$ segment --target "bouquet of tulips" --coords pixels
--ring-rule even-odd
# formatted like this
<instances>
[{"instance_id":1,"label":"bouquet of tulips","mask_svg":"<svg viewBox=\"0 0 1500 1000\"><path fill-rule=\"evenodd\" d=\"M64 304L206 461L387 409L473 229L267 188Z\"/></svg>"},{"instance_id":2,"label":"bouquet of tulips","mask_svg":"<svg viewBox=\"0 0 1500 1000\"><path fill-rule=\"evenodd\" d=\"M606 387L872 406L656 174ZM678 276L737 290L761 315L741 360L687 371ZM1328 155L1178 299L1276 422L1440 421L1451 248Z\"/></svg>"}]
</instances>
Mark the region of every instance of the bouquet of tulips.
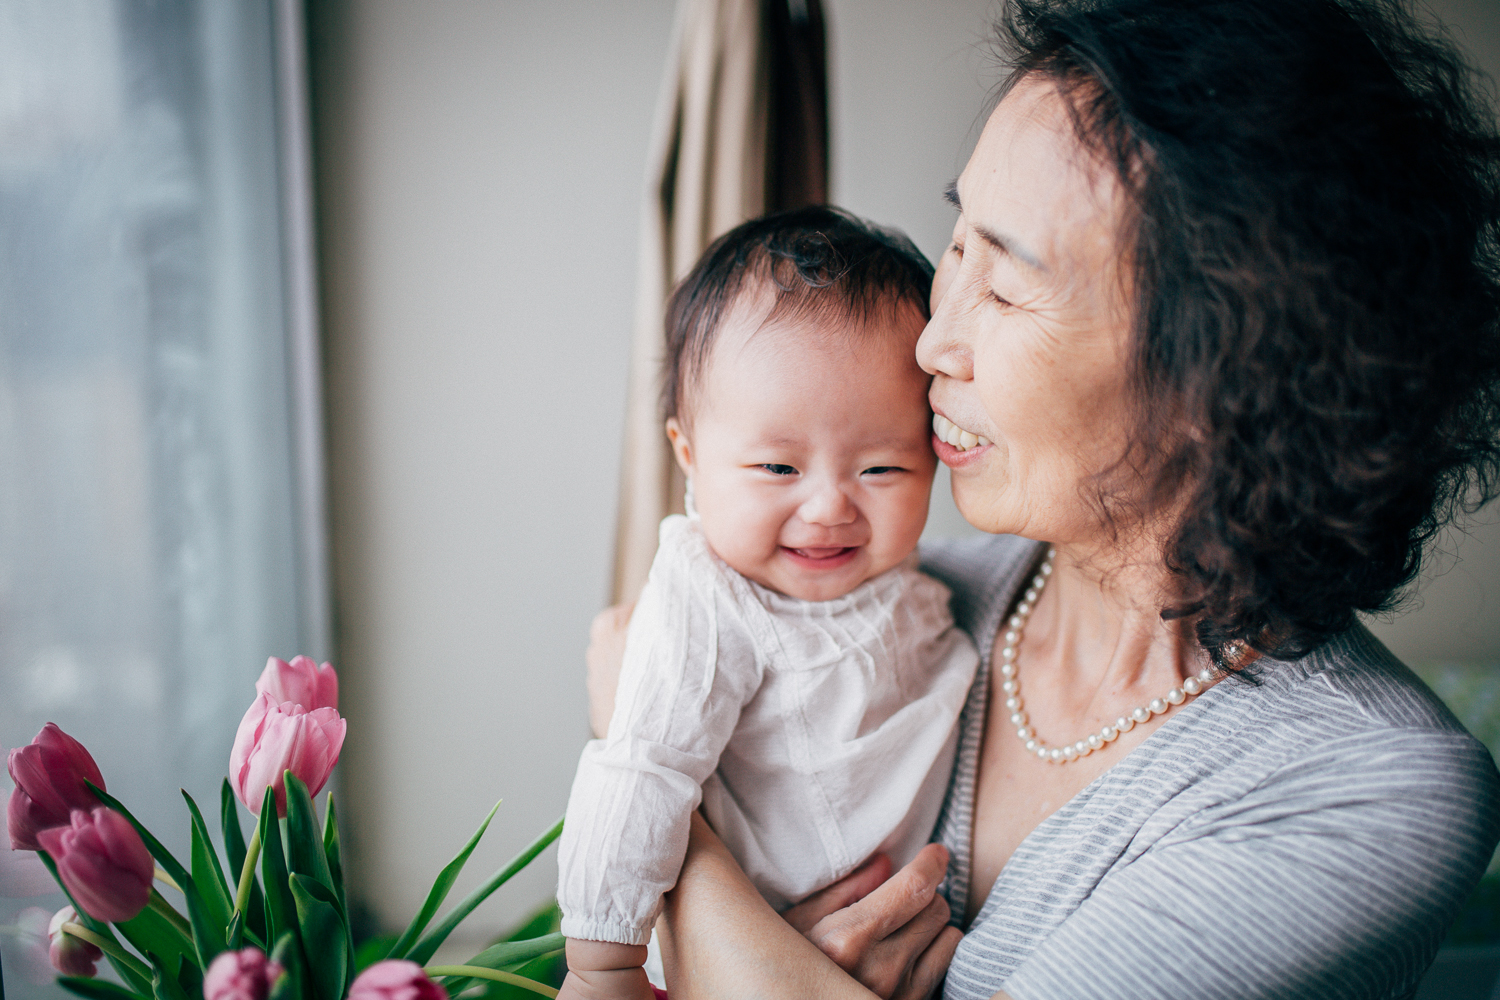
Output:
<instances>
[{"instance_id":1,"label":"bouquet of tulips","mask_svg":"<svg viewBox=\"0 0 1500 1000\"><path fill-rule=\"evenodd\" d=\"M272 657L256 686L258 697L239 725L219 803L224 859L216 851L200 808L184 790L191 826L189 863L180 863L110 793L95 760L80 743L49 722L29 745L10 751L7 766L14 783L6 818L13 850L34 851L72 903L52 918L50 956L61 986L90 1000L444 1000L487 981L505 983L552 997L557 991L516 973L521 966L564 947L559 933L493 945L460 966L424 966L462 919L559 836L561 820L428 929L496 810L438 877L419 913L394 942L356 949L350 930L336 817L331 793L320 821L314 803L338 759L347 727L337 710L338 682L332 666L299 656L289 663ZM241 828L236 799L258 818L247 843ZM107 959L124 985L94 978L99 961ZM158 884L180 895L185 914L163 895Z\"/></svg>"}]
</instances>

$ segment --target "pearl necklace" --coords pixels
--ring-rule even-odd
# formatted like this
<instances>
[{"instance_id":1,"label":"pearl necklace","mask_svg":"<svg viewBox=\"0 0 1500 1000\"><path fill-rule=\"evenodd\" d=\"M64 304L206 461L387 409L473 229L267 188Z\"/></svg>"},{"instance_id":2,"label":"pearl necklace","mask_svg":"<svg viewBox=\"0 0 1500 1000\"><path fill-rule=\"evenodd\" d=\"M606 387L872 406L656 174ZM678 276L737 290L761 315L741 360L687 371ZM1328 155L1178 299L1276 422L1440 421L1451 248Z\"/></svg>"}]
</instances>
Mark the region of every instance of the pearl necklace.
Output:
<instances>
[{"instance_id":1,"label":"pearl necklace","mask_svg":"<svg viewBox=\"0 0 1500 1000\"><path fill-rule=\"evenodd\" d=\"M1144 723L1197 695L1213 683L1217 676L1213 667L1207 667L1161 697L1139 706L1083 739L1058 747L1049 747L1040 740L1029 723L1021 696L1017 672L1017 648L1036 602L1052 573L1056 549L1049 547L1045 558L1007 623L1000 658L1001 689L1006 696L1005 707L1011 714L1010 721L1028 751L1042 761L1054 763L1071 762L1103 748L1139 723Z\"/></svg>"}]
</instances>

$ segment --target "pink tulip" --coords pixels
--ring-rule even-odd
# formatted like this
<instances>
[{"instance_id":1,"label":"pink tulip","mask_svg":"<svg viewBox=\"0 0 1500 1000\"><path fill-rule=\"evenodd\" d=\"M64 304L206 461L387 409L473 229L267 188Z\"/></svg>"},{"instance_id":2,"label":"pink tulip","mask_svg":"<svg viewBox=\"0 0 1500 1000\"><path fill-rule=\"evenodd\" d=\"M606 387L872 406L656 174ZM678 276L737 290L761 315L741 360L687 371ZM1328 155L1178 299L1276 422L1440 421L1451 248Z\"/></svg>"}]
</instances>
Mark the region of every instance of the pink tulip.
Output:
<instances>
[{"instance_id":1,"label":"pink tulip","mask_svg":"<svg viewBox=\"0 0 1500 1000\"><path fill-rule=\"evenodd\" d=\"M284 772L290 770L307 786L310 795L315 795L322 789L338 760L347 726L335 709L327 707L308 710L302 705L289 702L276 703L269 693L263 693L242 719L231 751L230 780L237 797L254 814L259 815L266 787L275 787L278 815L286 816Z\"/></svg>"},{"instance_id":2,"label":"pink tulip","mask_svg":"<svg viewBox=\"0 0 1500 1000\"><path fill-rule=\"evenodd\" d=\"M76 910L70 905L57 912L51 919L47 932L50 943L49 958L53 968L63 975L87 978L93 978L96 974L97 963L103 959L103 952L95 945L63 931L64 923L77 923L79 919Z\"/></svg>"},{"instance_id":3,"label":"pink tulip","mask_svg":"<svg viewBox=\"0 0 1500 1000\"><path fill-rule=\"evenodd\" d=\"M203 986L204 1000L265 1000L276 981L283 973L283 967L270 959L257 948L249 947L239 951L227 951L219 954L211 963L204 977Z\"/></svg>"},{"instance_id":4,"label":"pink tulip","mask_svg":"<svg viewBox=\"0 0 1500 1000\"><path fill-rule=\"evenodd\" d=\"M275 704L290 702L311 711L321 708L338 709L338 677L331 664L325 662L320 667L310 657L298 655L290 663L271 656L256 686L257 693L270 695Z\"/></svg>"},{"instance_id":5,"label":"pink tulip","mask_svg":"<svg viewBox=\"0 0 1500 1000\"><path fill-rule=\"evenodd\" d=\"M103 790L105 784L97 765L84 747L54 724L48 722L29 745L11 750L8 756L8 769L15 786L11 794L7 811L8 828L14 850L39 850L38 832L48 828L68 825L73 809L91 810L100 803L84 783L87 779Z\"/></svg>"},{"instance_id":6,"label":"pink tulip","mask_svg":"<svg viewBox=\"0 0 1500 1000\"><path fill-rule=\"evenodd\" d=\"M346 1000L447 1000L447 993L427 976L421 967L414 962L402 960L386 960L373 964L355 979L349 990Z\"/></svg>"},{"instance_id":7,"label":"pink tulip","mask_svg":"<svg viewBox=\"0 0 1500 1000\"><path fill-rule=\"evenodd\" d=\"M70 826L50 828L39 833L42 847L52 856L62 881L76 903L97 920L119 923L135 917L149 902L155 865L140 836L131 824L118 812L99 806L90 813L78 809L73 812Z\"/></svg>"}]
</instances>

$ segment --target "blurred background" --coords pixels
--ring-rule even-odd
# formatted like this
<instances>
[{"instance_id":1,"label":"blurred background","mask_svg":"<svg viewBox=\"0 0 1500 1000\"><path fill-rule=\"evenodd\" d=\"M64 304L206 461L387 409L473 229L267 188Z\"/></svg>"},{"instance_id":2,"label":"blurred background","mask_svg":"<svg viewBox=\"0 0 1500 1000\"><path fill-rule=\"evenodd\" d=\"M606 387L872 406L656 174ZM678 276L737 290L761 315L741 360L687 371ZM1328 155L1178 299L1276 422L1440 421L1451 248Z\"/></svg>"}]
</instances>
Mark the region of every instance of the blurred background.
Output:
<instances>
[{"instance_id":1,"label":"blurred background","mask_svg":"<svg viewBox=\"0 0 1500 1000\"><path fill-rule=\"evenodd\" d=\"M234 731L267 655L334 659L350 731L335 786L364 932L400 929L433 879L497 799L505 802L456 890L465 892L561 815L586 726L582 657L590 618L609 601L648 151L673 35L675 0L0 0L0 746L17 747L53 720L91 748L112 789L174 848L187 843L180 787L215 804ZM1000 72L985 43L994 0L826 0L832 201L905 231L935 260L952 227L941 190L961 170ZM1407 612L1372 626L1494 748L1500 744L1500 528L1489 510L1465 531L1450 532ZM549 900L556 872L550 852L471 917L459 951L502 933ZM1427 6L1485 71L1500 77L1500 2L1433 0ZM24 908L57 909L61 898L0 899L6 989L18 997L53 995L15 923ZM928 534L969 532L938 483Z\"/></svg>"}]
</instances>

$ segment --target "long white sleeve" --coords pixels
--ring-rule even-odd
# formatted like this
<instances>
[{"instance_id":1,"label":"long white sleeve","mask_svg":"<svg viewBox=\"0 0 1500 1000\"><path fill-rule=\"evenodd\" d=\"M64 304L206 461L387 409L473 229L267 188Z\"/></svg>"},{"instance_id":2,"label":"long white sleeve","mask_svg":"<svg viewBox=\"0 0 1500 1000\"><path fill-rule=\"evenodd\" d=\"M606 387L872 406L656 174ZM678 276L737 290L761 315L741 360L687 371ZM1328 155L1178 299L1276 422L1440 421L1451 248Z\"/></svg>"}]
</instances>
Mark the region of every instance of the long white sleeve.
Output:
<instances>
[{"instance_id":1,"label":"long white sleeve","mask_svg":"<svg viewBox=\"0 0 1500 1000\"><path fill-rule=\"evenodd\" d=\"M563 933L572 938L632 944L647 944L664 893L674 885L685 854L691 812L700 804L702 783L714 772L746 702L760 687L761 667L744 618L744 582L711 556L700 534L677 517L663 523L660 548L632 618L613 719L606 739L589 742L578 765L560 845L559 899Z\"/></svg>"}]
</instances>

